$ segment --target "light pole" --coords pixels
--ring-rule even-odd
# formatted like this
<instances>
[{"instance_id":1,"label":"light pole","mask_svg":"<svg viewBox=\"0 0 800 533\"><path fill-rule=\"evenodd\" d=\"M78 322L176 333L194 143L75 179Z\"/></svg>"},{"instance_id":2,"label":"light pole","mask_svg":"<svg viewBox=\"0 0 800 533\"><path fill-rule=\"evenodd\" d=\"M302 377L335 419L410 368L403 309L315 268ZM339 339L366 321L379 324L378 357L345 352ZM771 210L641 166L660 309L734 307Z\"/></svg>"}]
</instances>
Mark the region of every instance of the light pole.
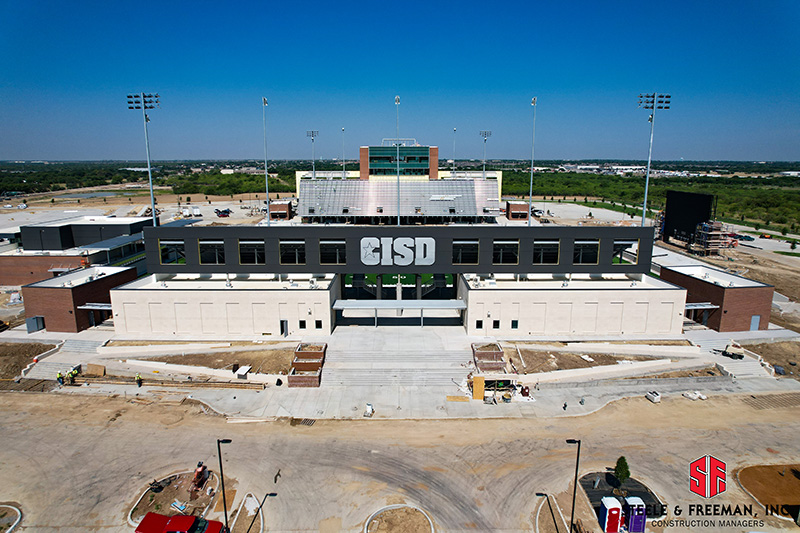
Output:
<instances>
[{"instance_id":1,"label":"light pole","mask_svg":"<svg viewBox=\"0 0 800 533\"><path fill-rule=\"evenodd\" d=\"M489 130L482 130L478 133L484 138L483 162L483 179L486 180L486 141L493 133Z\"/></svg>"},{"instance_id":2,"label":"light pole","mask_svg":"<svg viewBox=\"0 0 800 533\"><path fill-rule=\"evenodd\" d=\"M456 129L454 126L453 131L453 163L452 170L453 176L451 177L455 178L456 164Z\"/></svg>"},{"instance_id":3,"label":"light pole","mask_svg":"<svg viewBox=\"0 0 800 533\"><path fill-rule=\"evenodd\" d=\"M528 226L531 227L532 209L532 191L533 185L534 163L535 130L536 116L536 104L537 98L533 96L531 103L533 110L533 123L532 144L531 167L530 180L529 199Z\"/></svg>"},{"instance_id":4,"label":"light pole","mask_svg":"<svg viewBox=\"0 0 800 533\"><path fill-rule=\"evenodd\" d=\"M641 226L645 225L647 202L652 154L655 115L656 109L662 109L666 110L670 109L671 94L660 94L655 92L648 94L640 94L638 107L651 110L649 121L651 125L648 160L646 172L646 180L643 207Z\"/></svg>"},{"instance_id":5,"label":"light pole","mask_svg":"<svg viewBox=\"0 0 800 533\"><path fill-rule=\"evenodd\" d=\"M397 226L400 226L400 165L399 150L400 146L399 125L399 110L400 98L398 94L395 98L396 110L396 159L397 181Z\"/></svg>"},{"instance_id":6,"label":"light pole","mask_svg":"<svg viewBox=\"0 0 800 533\"><path fill-rule=\"evenodd\" d=\"M312 179L315 179L315 137L318 136L318 130L307 130L307 137L310 137L312 142Z\"/></svg>"},{"instance_id":7,"label":"light pole","mask_svg":"<svg viewBox=\"0 0 800 533\"><path fill-rule=\"evenodd\" d=\"M221 451L221 444L228 444L233 441L230 439L217 439L218 454L220 470L220 476L222 492L223 500L223 505L225 525L225 530L229 533L227 509L224 481L223 465Z\"/></svg>"},{"instance_id":8,"label":"light pole","mask_svg":"<svg viewBox=\"0 0 800 533\"><path fill-rule=\"evenodd\" d=\"M578 480L579 463L580 459L581 441L580 439L567 439L565 443L572 444L577 444L577 449L576 464L574 481L572 507L570 525L570 533L573 531L573 526L575 510L576 492Z\"/></svg>"},{"instance_id":9,"label":"light pole","mask_svg":"<svg viewBox=\"0 0 800 533\"><path fill-rule=\"evenodd\" d=\"M267 147L266 122L266 109L268 105L267 97L262 97L263 102L262 109L263 128L264 136L264 155L265 177L266 199L266 204L267 226L270 226L270 208L269 195L268 172Z\"/></svg>"},{"instance_id":10,"label":"light pole","mask_svg":"<svg viewBox=\"0 0 800 533\"><path fill-rule=\"evenodd\" d=\"M147 125L150 120L147 114L148 109L160 108L160 97L157 93L155 94L141 92L127 95L127 99L128 109L141 109L143 117L146 149L147 165L151 203L151 207L153 222L153 226L159 226L156 211L153 184L150 155L148 127Z\"/></svg>"},{"instance_id":11,"label":"light pole","mask_svg":"<svg viewBox=\"0 0 800 533\"><path fill-rule=\"evenodd\" d=\"M341 128L342 134L342 179L346 179L346 173L345 152L345 139L344 135L345 129L344 127Z\"/></svg>"}]
</instances>

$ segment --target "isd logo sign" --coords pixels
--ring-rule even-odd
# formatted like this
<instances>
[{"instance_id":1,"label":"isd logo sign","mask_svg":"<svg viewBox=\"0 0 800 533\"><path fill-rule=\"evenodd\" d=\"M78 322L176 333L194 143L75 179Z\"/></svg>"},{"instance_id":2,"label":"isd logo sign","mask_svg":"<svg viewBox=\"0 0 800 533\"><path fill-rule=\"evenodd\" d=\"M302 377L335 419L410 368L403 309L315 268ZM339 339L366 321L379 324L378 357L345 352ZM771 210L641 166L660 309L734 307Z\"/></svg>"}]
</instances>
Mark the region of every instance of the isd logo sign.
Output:
<instances>
[{"instance_id":1,"label":"isd logo sign","mask_svg":"<svg viewBox=\"0 0 800 533\"><path fill-rule=\"evenodd\" d=\"M726 464L713 456L707 455L690 463L690 490L694 493L705 498L711 498L726 491Z\"/></svg>"},{"instance_id":2,"label":"isd logo sign","mask_svg":"<svg viewBox=\"0 0 800 533\"><path fill-rule=\"evenodd\" d=\"M430 237L400 237L396 238L388 237L365 237L360 240L361 260L364 265L371 266L408 266L412 265L423 266L435 264L435 240Z\"/></svg>"}]
</instances>

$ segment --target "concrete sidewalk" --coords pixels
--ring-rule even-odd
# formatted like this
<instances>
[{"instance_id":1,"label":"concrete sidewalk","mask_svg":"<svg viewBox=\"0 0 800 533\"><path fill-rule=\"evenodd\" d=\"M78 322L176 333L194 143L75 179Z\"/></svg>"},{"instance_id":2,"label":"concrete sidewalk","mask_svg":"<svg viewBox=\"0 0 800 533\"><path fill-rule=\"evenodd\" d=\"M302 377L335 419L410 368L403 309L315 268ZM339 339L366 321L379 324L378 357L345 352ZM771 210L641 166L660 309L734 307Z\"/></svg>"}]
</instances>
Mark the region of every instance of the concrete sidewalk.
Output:
<instances>
[{"instance_id":1,"label":"concrete sidewalk","mask_svg":"<svg viewBox=\"0 0 800 533\"><path fill-rule=\"evenodd\" d=\"M800 381L767 378L720 380L700 383L690 378L675 380L659 380L633 381L629 384L622 380L606 383L566 388L531 390L534 400L518 401L506 404L489 405L468 399L456 385L432 387L395 386L365 387L323 387L312 389L292 389L272 386L262 390L236 390L173 388L154 384L146 386L101 384L60 388L58 394L80 394L115 395L155 402L177 402L187 399L196 400L233 421L258 421L286 417L320 419L361 419L367 403L373 403L376 419L424 419L519 418L577 416L593 412L613 401L629 397L643 397L648 390L657 390L665 397L678 397L684 392L698 390L709 396L728 394L756 394L790 392L800 392ZM457 398L467 401L452 401Z\"/></svg>"}]
</instances>

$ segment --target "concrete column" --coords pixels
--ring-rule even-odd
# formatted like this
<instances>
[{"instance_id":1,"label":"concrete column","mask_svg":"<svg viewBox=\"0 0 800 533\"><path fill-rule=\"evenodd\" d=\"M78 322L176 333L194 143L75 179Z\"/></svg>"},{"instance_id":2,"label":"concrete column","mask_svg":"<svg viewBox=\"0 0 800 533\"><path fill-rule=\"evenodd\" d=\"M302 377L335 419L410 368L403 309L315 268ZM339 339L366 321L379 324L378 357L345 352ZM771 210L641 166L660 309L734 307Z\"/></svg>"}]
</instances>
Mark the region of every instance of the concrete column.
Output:
<instances>
[{"instance_id":1,"label":"concrete column","mask_svg":"<svg viewBox=\"0 0 800 533\"><path fill-rule=\"evenodd\" d=\"M376 280L376 299L381 300L382 298L382 286L383 288L382 274L378 274Z\"/></svg>"},{"instance_id":2,"label":"concrete column","mask_svg":"<svg viewBox=\"0 0 800 533\"><path fill-rule=\"evenodd\" d=\"M398 275L396 287L396 300L401 301L402 301L402 287L401 276L399 273ZM402 308L397 310L396 316L402 316L403 312Z\"/></svg>"},{"instance_id":3,"label":"concrete column","mask_svg":"<svg viewBox=\"0 0 800 533\"><path fill-rule=\"evenodd\" d=\"M421 275L419 274L415 274L416 286L416 296L417 300L421 300L422 298L422 290Z\"/></svg>"}]
</instances>

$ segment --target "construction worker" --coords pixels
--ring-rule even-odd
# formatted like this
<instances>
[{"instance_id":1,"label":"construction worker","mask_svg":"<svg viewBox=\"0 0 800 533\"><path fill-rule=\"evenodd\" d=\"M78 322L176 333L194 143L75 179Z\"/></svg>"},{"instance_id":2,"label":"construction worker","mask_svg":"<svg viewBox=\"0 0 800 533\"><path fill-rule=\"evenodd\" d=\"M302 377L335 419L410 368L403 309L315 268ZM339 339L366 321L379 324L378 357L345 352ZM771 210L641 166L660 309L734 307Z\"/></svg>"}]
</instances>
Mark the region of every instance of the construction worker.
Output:
<instances>
[{"instance_id":1,"label":"construction worker","mask_svg":"<svg viewBox=\"0 0 800 533\"><path fill-rule=\"evenodd\" d=\"M69 383L70 385L74 385L75 379L73 371L71 371L67 373L68 384Z\"/></svg>"},{"instance_id":2,"label":"construction worker","mask_svg":"<svg viewBox=\"0 0 800 533\"><path fill-rule=\"evenodd\" d=\"M61 372L59 370L57 373L57 383L58 381L59 385L63 385L64 383L64 378Z\"/></svg>"},{"instance_id":3,"label":"construction worker","mask_svg":"<svg viewBox=\"0 0 800 533\"><path fill-rule=\"evenodd\" d=\"M142 385L142 379L139 373L137 371L135 378L136 383L138 387L141 387Z\"/></svg>"}]
</instances>

